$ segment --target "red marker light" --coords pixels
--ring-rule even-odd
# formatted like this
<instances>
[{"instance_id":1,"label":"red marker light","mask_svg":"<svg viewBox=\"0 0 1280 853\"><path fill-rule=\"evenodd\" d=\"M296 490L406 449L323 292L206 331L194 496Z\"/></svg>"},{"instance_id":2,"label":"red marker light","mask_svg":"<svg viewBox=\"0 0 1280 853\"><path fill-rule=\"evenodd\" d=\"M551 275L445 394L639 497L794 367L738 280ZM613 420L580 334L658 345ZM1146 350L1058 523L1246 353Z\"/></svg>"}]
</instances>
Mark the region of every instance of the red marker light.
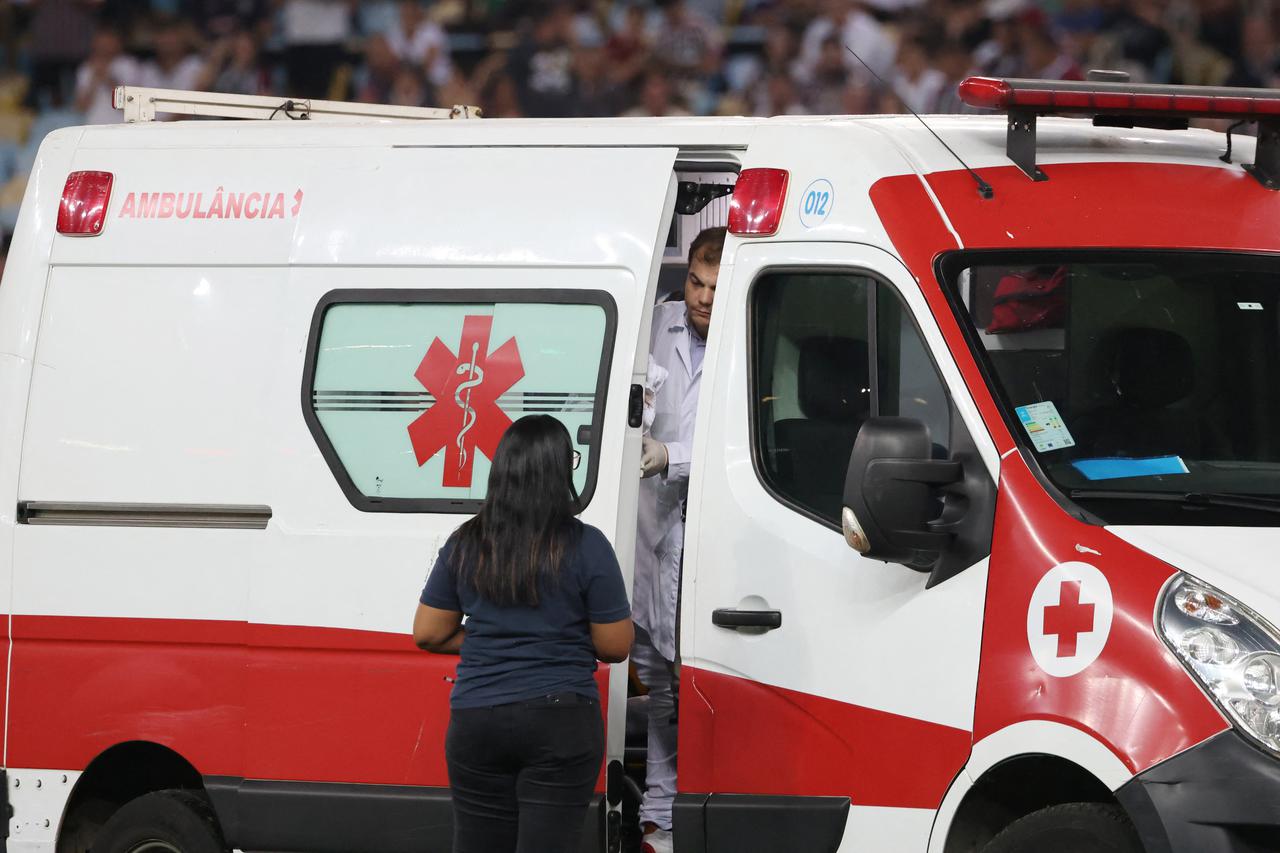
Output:
<instances>
[{"instance_id":1,"label":"red marker light","mask_svg":"<svg viewBox=\"0 0 1280 853\"><path fill-rule=\"evenodd\" d=\"M94 236L102 232L105 221L113 183L113 173L97 171L78 171L70 174L66 181L60 204L57 221L57 233L72 236Z\"/></svg>"},{"instance_id":2,"label":"red marker light","mask_svg":"<svg viewBox=\"0 0 1280 853\"><path fill-rule=\"evenodd\" d=\"M982 77L970 77L963 80L959 86L959 96L964 103L970 106L995 110L1004 109L1010 104L1012 93L1012 87L1002 80Z\"/></svg>"},{"instance_id":3,"label":"red marker light","mask_svg":"<svg viewBox=\"0 0 1280 853\"><path fill-rule=\"evenodd\" d=\"M741 172L735 185L728 214L728 232L738 236L768 236L777 233L782 216L789 176L787 170L768 168L751 168Z\"/></svg>"}]
</instances>

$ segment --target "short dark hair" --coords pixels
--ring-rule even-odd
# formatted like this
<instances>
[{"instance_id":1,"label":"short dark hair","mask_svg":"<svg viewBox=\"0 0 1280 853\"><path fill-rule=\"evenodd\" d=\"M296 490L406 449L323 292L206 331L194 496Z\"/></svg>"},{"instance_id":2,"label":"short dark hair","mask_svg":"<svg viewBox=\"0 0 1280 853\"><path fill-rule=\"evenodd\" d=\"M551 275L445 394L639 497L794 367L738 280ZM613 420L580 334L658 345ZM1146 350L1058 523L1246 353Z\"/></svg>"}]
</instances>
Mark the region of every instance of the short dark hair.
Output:
<instances>
[{"instance_id":1,"label":"short dark hair","mask_svg":"<svg viewBox=\"0 0 1280 853\"><path fill-rule=\"evenodd\" d=\"M688 258L690 265L696 260L706 264L718 266L721 259L726 232L726 227L712 227L704 230L697 235L690 246Z\"/></svg>"}]
</instances>

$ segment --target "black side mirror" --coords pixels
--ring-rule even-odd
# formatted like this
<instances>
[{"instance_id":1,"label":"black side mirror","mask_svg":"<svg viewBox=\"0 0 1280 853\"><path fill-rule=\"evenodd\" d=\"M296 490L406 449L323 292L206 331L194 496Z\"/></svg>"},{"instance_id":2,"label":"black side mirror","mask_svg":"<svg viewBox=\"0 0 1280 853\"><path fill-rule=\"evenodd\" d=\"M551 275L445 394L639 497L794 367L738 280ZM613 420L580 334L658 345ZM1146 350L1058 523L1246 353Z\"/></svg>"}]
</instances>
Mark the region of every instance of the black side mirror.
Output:
<instances>
[{"instance_id":1,"label":"black side mirror","mask_svg":"<svg viewBox=\"0 0 1280 853\"><path fill-rule=\"evenodd\" d=\"M918 571L933 573L928 587L949 578L989 553L994 511L995 488L965 432L951 460L932 460L932 445L928 428L921 421L896 417L870 418L860 429L852 451L845 482L842 519L845 536L851 546L868 557L901 564Z\"/></svg>"},{"instance_id":2,"label":"black side mirror","mask_svg":"<svg viewBox=\"0 0 1280 853\"><path fill-rule=\"evenodd\" d=\"M928 429L921 421L895 417L870 418L860 429L852 452L844 489L844 506L851 511L866 540L865 555L876 559L913 565L922 558L921 552L939 553L947 543L947 534L929 530L929 522L939 514L940 507L931 487L956 482L962 476L959 462L931 460L931 442Z\"/></svg>"}]
</instances>

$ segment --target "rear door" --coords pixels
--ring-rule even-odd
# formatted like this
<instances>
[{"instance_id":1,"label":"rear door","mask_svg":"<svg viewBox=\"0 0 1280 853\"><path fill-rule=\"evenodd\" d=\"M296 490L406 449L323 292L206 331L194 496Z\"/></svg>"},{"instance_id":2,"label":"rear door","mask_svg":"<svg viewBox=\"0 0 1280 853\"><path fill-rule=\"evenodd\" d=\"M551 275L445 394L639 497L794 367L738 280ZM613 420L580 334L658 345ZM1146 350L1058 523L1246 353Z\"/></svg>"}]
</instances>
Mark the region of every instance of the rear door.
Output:
<instances>
[{"instance_id":1,"label":"rear door","mask_svg":"<svg viewBox=\"0 0 1280 853\"><path fill-rule=\"evenodd\" d=\"M846 544L840 528L841 497L850 451L860 426L872 413L915 418L928 424L937 457L967 443L965 422L979 424L918 288L897 259L875 248L850 244L748 244L737 249L730 287L720 294L714 388L699 411L699 449L704 455L691 487L685 568L679 783L683 816L676 829L704 835L707 851L738 850L747 832L755 850L924 851L936 808L969 752L985 589L986 560L929 589L928 574L862 557ZM778 628L734 626L744 611L777 612Z\"/></svg>"},{"instance_id":2,"label":"rear door","mask_svg":"<svg viewBox=\"0 0 1280 853\"><path fill-rule=\"evenodd\" d=\"M440 545L483 499L490 457L507 423L525 414L546 413L563 419L584 459L576 475L587 504L582 518L608 535L630 582L640 433L627 425L629 389L642 373L656 267L673 207L675 149L507 148L405 148L376 164L345 163L307 192L300 238L278 331L284 363L275 395L280 405L269 440L276 448L273 556L251 582L246 778L219 780L217 797L240 817L228 842L240 849L410 851L449 850L447 780L442 745L457 658L420 653L407 635L415 602ZM609 758L621 758L627 669L620 665L600 671L602 691L612 709L607 738Z\"/></svg>"}]
</instances>

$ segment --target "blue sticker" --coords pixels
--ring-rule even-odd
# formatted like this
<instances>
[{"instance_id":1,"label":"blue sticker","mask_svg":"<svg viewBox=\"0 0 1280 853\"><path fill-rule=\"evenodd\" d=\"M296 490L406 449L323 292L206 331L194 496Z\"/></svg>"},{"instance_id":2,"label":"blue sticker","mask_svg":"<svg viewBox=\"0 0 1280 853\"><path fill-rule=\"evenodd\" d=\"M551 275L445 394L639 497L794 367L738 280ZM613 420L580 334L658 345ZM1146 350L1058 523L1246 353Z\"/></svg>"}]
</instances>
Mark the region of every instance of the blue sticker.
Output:
<instances>
[{"instance_id":1,"label":"blue sticker","mask_svg":"<svg viewBox=\"0 0 1280 853\"><path fill-rule=\"evenodd\" d=\"M1091 481L1134 477L1179 474L1188 474L1189 470L1179 455L1141 458L1122 458L1118 457L1085 459L1076 460L1071 463L1074 468L1087 479Z\"/></svg>"},{"instance_id":2,"label":"blue sticker","mask_svg":"<svg viewBox=\"0 0 1280 853\"><path fill-rule=\"evenodd\" d=\"M831 182L825 179L819 179L812 182L800 196L799 205L800 221L805 228L815 228L826 220L832 209L834 201L834 190Z\"/></svg>"}]
</instances>

